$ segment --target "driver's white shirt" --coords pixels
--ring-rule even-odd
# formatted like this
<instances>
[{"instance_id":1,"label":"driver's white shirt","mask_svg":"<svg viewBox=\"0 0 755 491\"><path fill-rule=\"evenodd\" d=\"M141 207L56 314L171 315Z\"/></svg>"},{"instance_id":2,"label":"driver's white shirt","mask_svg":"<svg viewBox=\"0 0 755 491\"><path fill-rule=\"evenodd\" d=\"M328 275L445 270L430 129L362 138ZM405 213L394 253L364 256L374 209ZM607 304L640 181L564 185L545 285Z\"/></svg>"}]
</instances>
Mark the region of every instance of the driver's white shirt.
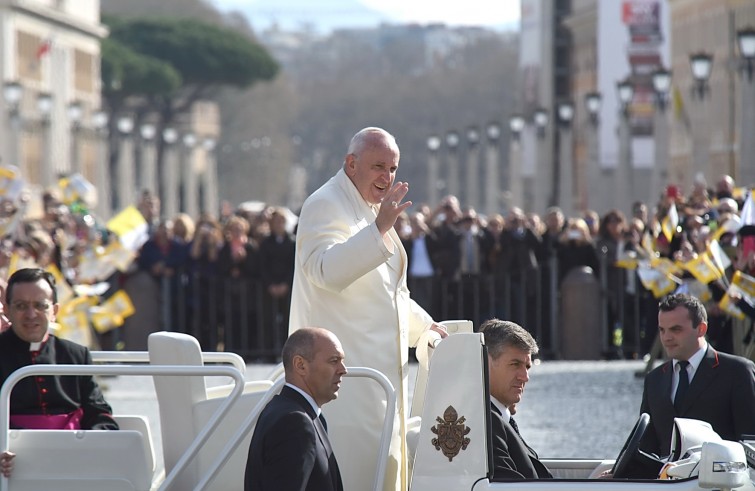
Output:
<instances>
[{"instance_id":1,"label":"driver's white shirt","mask_svg":"<svg viewBox=\"0 0 755 491\"><path fill-rule=\"evenodd\" d=\"M491 402L502 414L503 419L508 422L511 418L511 414L507 406L502 403L493 396L491 394L490 398Z\"/></svg>"},{"instance_id":2,"label":"driver's white shirt","mask_svg":"<svg viewBox=\"0 0 755 491\"><path fill-rule=\"evenodd\" d=\"M707 342L705 342L702 347L697 350L687 361L689 361L689 365L687 367L689 382L691 383L696 372L704 356L707 349ZM673 402L679 382L679 373L680 367L677 359L673 359L673 366L672 385L670 395L672 402Z\"/></svg>"}]
</instances>

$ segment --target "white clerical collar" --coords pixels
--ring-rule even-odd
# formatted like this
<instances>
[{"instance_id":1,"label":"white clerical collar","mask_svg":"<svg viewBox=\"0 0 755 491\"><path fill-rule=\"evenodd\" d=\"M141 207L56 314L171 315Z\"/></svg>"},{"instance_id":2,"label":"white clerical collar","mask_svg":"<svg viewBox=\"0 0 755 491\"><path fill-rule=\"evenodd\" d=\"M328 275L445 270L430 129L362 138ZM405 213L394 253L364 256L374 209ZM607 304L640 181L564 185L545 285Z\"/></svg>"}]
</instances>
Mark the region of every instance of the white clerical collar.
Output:
<instances>
[{"instance_id":1,"label":"white clerical collar","mask_svg":"<svg viewBox=\"0 0 755 491\"><path fill-rule=\"evenodd\" d=\"M321 413L321 408L319 407L311 396L300 388L290 383L286 382L284 386L291 388L301 394L309 403L312 407L318 417Z\"/></svg>"},{"instance_id":2,"label":"white clerical collar","mask_svg":"<svg viewBox=\"0 0 755 491\"><path fill-rule=\"evenodd\" d=\"M508 407L501 403L501 402L491 395L490 399L492 404L497 408L498 408L502 415L505 421L507 421L511 418L511 414L509 409L508 408Z\"/></svg>"},{"instance_id":3,"label":"white clerical collar","mask_svg":"<svg viewBox=\"0 0 755 491\"><path fill-rule=\"evenodd\" d=\"M31 342L30 344L29 351L39 351L41 348L47 341L49 337L49 330L44 336L42 341L38 342Z\"/></svg>"}]
</instances>

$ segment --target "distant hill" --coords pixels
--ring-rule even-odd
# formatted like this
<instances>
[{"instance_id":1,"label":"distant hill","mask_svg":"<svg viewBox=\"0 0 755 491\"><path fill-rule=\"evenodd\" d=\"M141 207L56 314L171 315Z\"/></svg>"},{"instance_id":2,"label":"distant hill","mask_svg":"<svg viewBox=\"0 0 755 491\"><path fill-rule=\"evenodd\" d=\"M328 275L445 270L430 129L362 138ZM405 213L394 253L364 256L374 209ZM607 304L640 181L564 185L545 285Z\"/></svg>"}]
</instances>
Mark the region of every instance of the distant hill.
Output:
<instances>
[{"instance_id":1,"label":"distant hill","mask_svg":"<svg viewBox=\"0 0 755 491\"><path fill-rule=\"evenodd\" d=\"M220 10L235 10L244 14L256 30L262 30L275 25L286 30L308 28L320 33L327 33L337 28L374 27L383 22L391 22L396 21L378 11L366 7L357 0L274 0L241 1L211 0ZM234 5L229 8L225 5Z\"/></svg>"}]
</instances>

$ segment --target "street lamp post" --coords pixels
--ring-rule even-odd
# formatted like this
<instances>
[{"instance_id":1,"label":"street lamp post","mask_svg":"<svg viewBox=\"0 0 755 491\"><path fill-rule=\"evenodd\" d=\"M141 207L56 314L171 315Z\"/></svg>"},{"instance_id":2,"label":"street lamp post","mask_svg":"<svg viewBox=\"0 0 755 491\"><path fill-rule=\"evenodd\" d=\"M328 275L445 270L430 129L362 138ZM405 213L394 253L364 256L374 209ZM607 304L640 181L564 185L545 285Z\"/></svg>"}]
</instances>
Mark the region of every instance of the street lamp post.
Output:
<instances>
[{"instance_id":1,"label":"street lamp post","mask_svg":"<svg viewBox=\"0 0 755 491\"><path fill-rule=\"evenodd\" d=\"M475 210L479 209L479 152L480 132L477 126L472 125L467 128L467 141L468 145L465 186L466 202L468 206L474 208Z\"/></svg>"},{"instance_id":2,"label":"street lamp post","mask_svg":"<svg viewBox=\"0 0 755 491\"><path fill-rule=\"evenodd\" d=\"M697 98L699 103L695 105L692 132L692 166L693 172L692 179L704 178L708 167L710 141L709 130L706 123L708 108L707 104L709 91L708 81L712 71L713 55L702 52L690 54L690 66L694 81L692 92L693 98Z\"/></svg>"},{"instance_id":3,"label":"street lamp post","mask_svg":"<svg viewBox=\"0 0 755 491\"><path fill-rule=\"evenodd\" d=\"M203 211L215 210L219 203L215 151L218 142L213 138L205 138L202 143L202 147L205 152L205 157L206 165L204 179L202 198L202 207Z\"/></svg>"},{"instance_id":4,"label":"street lamp post","mask_svg":"<svg viewBox=\"0 0 755 491\"><path fill-rule=\"evenodd\" d=\"M439 187L438 176L438 151L441 145L441 139L436 135L431 135L426 139L426 144L428 152L427 171L427 190L430 206L435 206L439 201L438 191Z\"/></svg>"},{"instance_id":5,"label":"street lamp post","mask_svg":"<svg viewBox=\"0 0 755 491\"><path fill-rule=\"evenodd\" d=\"M521 143L522 133L525 127L525 118L520 114L513 114L509 120L510 139L509 154L509 165L510 169L508 179L508 188L511 194L511 202L512 206L524 207L524 203L525 189L529 183L525 182L522 166L522 147Z\"/></svg>"},{"instance_id":6,"label":"street lamp post","mask_svg":"<svg viewBox=\"0 0 755 491\"><path fill-rule=\"evenodd\" d=\"M739 164L738 172L736 177L737 181L747 186L752 186L755 182L755 133L755 83L753 79L753 70L755 63L755 27L746 27L737 32L738 45L741 58L741 68L740 72L742 76L741 91L741 100L739 146Z\"/></svg>"},{"instance_id":7,"label":"street lamp post","mask_svg":"<svg viewBox=\"0 0 755 491\"><path fill-rule=\"evenodd\" d=\"M547 136L547 130L550 123L549 112L543 108L539 108L534 111L533 120L537 133L536 156L534 175L528 175L525 179L524 201L525 209L541 212L548 206L549 198L553 194L554 184L553 178L554 174L553 165L551 161L553 155L549 146L550 139Z\"/></svg>"},{"instance_id":8,"label":"street lamp post","mask_svg":"<svg viewBox=\"0 0 755 491\"><path fill-rule=\"evenodd\" d=\"M37 98L37 109L40 115L40 124L42 144L42 149L40 175L39 181L43 188L47 188L55 182L55 176L53 171L52 148L51 115L53 104L52 95L47 93L40 93Z\"/></svg>"},{"instance_id":9,"label":"street lamp post","mask_svg":"<svg viewBox=\"0 0 755 491\"><path fill-rule=\"evenodd\" d=\"M598 194L603 194L602 177L603 174L599 158L599 137L600 113L602 102L602 98L600 92L589 92L584 97L584 103L588 120L588 128L586 134L587 156L588 160L587 167L587 183L589 192L585 193L583 200L584 206L590 208L596 208L596 202L601 203L606 201L603 199L596 199ZM593 199L589 200L592 195Z\"/></svg>"},{"instance_id":10,"label":"street lamp post","mask_svg":"<svg viewBox=\"0 0 755 491\"><path fill-rule=\"evenodd\" d=\"M158 188L160 184L156 169L156 150L154 142L157 131L155 125L151 123L144 123L139 127L139 132L141 143L140 147L139 164L136 168L136 180L140 190L151 189L153 183L157 183ZM155 188L154 192L160 197L160 190Z\"/></svg>"},{"instance_id":11,"label":"street lamp post","mask_svg":"<svg viewBox=\"0 0 755 491\"><path fill-rule=\"evenodd\" d=\"M192 132L184 134L182 141L184 147L183 160L181 167L182 182L180 186L181 192L181 210L192 216L198 216L197 196L196 173L195 156L196 154L195 150L197 139Z\"/></svg>"},{"instance_id":12,"label":"street lamp post","mask_svg":"<svg viewBox=\"0 0 755 491\"><path fill-rule=\"evenodd\" d=\"M8 148L8 152L11 160L9 163L16 166L23 171L24 168L21 159L20 150L20 137L22 122L20 112L20 106L23 93L23 88L19 82L12 81L4 83L3 92L3 96L7 107L10 141Z\"/></svg>"},{"instance_id":13,"label":"street lamp post","mask_svg":"<svg viewBox=\"0 0 755 491\"><path fill-rule=\"evenodd\" d=\"M179 212L178 203L179 188L178 186L177 175L179 167L177 150L175 145L178 139L178 134L177 130L171 127L167 127L163 131L161 135L165 144L164 151L163 161L162 165L158 171L160 176L161 190L162 193L160 197L162 206L166 217L173 217Z\"/></svg>"},{"instance_id":14,"label":"street lamp post","mask_svg":"<svg viewBox=\"0 0 755 491\"><path fill-rule=\"evenodd\" d=\"M632 150L631 117L631 106L634 96L634 88L629 78L617 83L617 91L620 104L619 131L619 158L615 176L615 193L617 207L626 213L629 209L634 196Z\"/></svg>"},{"instance_id":15,"label":"street lamp post","mask_svg":"<svg viewBox=\"0 0 755 491\"><path fill-rule=\"evenodd\" d=\"M130 200L135 196L134 189L135 182L133 168L133 162L134 156L132 135L134 128L134 121L132 117L124 115L118 118L116 125L118 132L118 142L119 148L117 168L113 175L118 177L114 180L112 189L113 195L113 210L120 210L131 204Z\"/></svg>"},{"instance_id":16,"label":"street lamp post","mask_svg":"<svg viewBox=\"0 0 755 491\"><path fill-rule=\"evenodd\" d=\"M457 150L460 139L458 133L452 130L447 132L446 137L446 145L448 150L447 155L448 160L447 175L447 187L448 193L457 197L459 196L459 172L458 155Z\"/></svg>"},{"instance_id":17,"label":"street lamp post","mask_svg":"<svg viewBox=\"0 0 755 491\"><path fill-rule=\"evenodd\" d=\"M655 94L654 136L655 156L652 172L650 192L648 203L652 205L658 201L660 194L666 183L668 172L669 148L668 136L669 129L666 111L671 85L671 72L663 68L659 68L652 74L652 81Z\"/></svg>"},{"instance_id":18,"label":"street lamp post","mask_svg":"<svg viewBox=\"0 0 755 491\"><path fill-rule=\"evenodd\" d=\"M108 128L109 118L107 113L103 111L96 111L92 117L92 123L97 150L97 158L95 182L100 196L97 203L96 208L99 217L103 219L109 219L112 213L111 181L111 177L109 165L108 138Z\"/></svg>"},{"instance_id":19,"label":"street lamp post","mask_svg":"<svg viewBox=\"0 0 755 491\"><path fill-rule=\"evenodd\" d=\"M499 168L499 146L501 131L499 122L491 121L486 126L487 145L486 166L485 193L485 210L488 215L500 212L499 205L499 189L500 185ZM503 189L505 190L510 189L510 184L504 180Z\"/></svg>"},{"instance_id":20,"label":"street lamp post","mask_svg":"<svg viewBox=\"0 0 755 491\"><path fill-rule=\"evenodd\" d=\"M565 216L572 216L574 211L574 193L573 186L574 180L573 157L573 142L572 123L574 115L574 105L570 102L563 102L558 105L559 129L559 161L560 165L559 170L559 204Z\"/></svg>"},{"instance_id":21,"label":"street lamp post","mask_svg":"<svg viewBox=\"0 0 755 491\"><path fill-rule=\"evenodd\" d=\"M78 101L73 101L68 105L67 112L68 118L71 124L71 138L70 142L71 148L71 161L69 167L72 173L80 173L84 174L81 167L79 145L79 141L81 125L81 121L83 113L82 104Z\"/></svg>"}]
</instances>

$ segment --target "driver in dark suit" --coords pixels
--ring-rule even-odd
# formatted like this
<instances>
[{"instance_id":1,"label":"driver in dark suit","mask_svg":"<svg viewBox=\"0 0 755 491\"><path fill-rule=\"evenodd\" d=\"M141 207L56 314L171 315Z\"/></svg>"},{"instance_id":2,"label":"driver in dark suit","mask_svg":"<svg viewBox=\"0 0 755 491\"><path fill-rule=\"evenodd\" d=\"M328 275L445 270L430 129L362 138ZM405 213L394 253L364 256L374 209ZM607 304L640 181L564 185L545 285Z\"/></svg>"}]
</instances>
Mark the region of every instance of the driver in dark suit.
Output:
<instances>
[{"instance_id":1,"label":"driver in dark suit","mask_svg":"<svg viewBox=\"0 0 755 491\"><path fill-rule=\"evenodd\" d=\"M286 382L281 392L270 401L260 415L250 445L244 481L244 491L343 491L340 472L327 435L327 425L321 415L321 406L337 397L342 377L347 373L344 363L344 352L338 339L332 332L319 328L304 328L291 333L283 348L282 353Z\"/></svg>"},{"instance_id":2,"label":"driver in dark suit","mask_svg":"<svg viewBox=\"0 0 755 491\"><path fill-rule=\"evenodd\" d=\"M744 434L755 434L755 363L744 358L715 351L705 340L707 329L707 313L699 299L683 294L667 296L659 305L658 327L660 339L670 360L650 372L645 379L641 412L650 414L650 424L641 443L641 450L664 457L671 453L670 442L675 417L696 419L708 422L723 439L737 441Z\"/></svg>"},{"instance_id":3,"label":"driver in dark suit","mask_svg":"<svg viewBox=\"0 0 755 491\"><path fill-rule=\"evenodd\" d=\"M491 319L481 325L480 330L484 335L488 351L490 396L491 402L491 427L494 467L492 476L497 479L525 479L552 478L551 473L539 460L536 452L525 443L512 416L512 410L521 400L525 385L529 378L528 372L532 365L532 356L538 353L537 343L525 329L513 322Z\"/></svg>"}]
</instances>

